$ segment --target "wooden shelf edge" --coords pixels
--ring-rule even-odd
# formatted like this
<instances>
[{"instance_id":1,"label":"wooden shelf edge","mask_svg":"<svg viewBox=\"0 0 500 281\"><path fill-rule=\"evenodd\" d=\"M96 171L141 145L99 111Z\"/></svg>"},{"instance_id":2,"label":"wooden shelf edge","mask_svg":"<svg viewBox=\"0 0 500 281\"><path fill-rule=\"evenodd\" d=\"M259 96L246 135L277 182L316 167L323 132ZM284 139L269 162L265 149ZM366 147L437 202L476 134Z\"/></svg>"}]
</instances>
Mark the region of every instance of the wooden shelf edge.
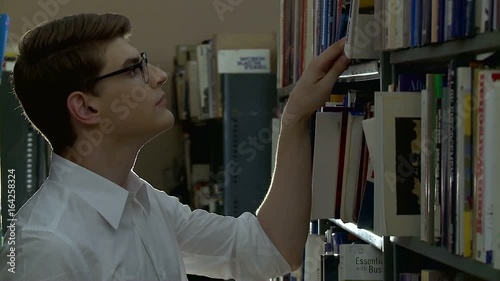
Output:
<instances>
[{"instance_id":1,"label":"wooden shelf edge","mask_svg":"<svg viewBox=\"0 0 500 281\"><path fill-rule=\"evenodd\" d=\"M338 79L338 82L359 82L372 80L376 80L380 79L380 71L379 64L380 64L379 60L374 60L372 61L365 62L358 64L354 64L348 67L348 69L341 74Z\"/></svg>"},{"instance_id":2,"label":"wooden shelf edge","mask_svg":"<svg viewBox=\"0 0 500 281\"><path fill-rule=\"evenodd\" d=\"M381 61L377 60L376 60L350 65L348 69L341 74L338 79L338 82L359 82L373 80L378 80L381 78L379 65ZM296 82L287 86L277 89L278 98L282 99L288 97L291 92L295 86Z\"/></svg>"},{"instance_id":3,"label":"wooden shelf edge","mask_svg":"<svg viewBox=\"0 0 500 281\"><path fill-rule=\"evenodd\" d=\"M463 54L477 54L496 50L500 50L500 31L492 31L494 32L481 33L474 36L457 39L446 42L401 50L390 51L390 63L393 64L412 63L416 62L421 63L426 63L429 61L443 59L448 59Z\"/></svg>"},{"instance_id":4,"label":"wooden shelf edge","mask_svg":"<svg viewBox=\"0 0 500 281\"><path fill-rule=\"evenodd\" d=\"M494 269L492 265L482 263L471 258L463 257L450 253L447 249L431 245L423 241L416 237L391 237L391 242L395 244L427 257L435 260L461 271L485 280L500 280L500 270Z\"/></svg>"},{"instance_id":5,"label":"wooden shelf edge","mask_svg":"<svg viewBox=\"0 0 500 281\"><path fill-rule=\"evenodd\" d=\"M383 237L380 236L368 230L362 229L357 227L357 225L353 223L344 223L342 220L338 219L328 219L332 222L343 229L359 238L369 244L382 251L383 251Z\"/></svg>"}]
</instances>

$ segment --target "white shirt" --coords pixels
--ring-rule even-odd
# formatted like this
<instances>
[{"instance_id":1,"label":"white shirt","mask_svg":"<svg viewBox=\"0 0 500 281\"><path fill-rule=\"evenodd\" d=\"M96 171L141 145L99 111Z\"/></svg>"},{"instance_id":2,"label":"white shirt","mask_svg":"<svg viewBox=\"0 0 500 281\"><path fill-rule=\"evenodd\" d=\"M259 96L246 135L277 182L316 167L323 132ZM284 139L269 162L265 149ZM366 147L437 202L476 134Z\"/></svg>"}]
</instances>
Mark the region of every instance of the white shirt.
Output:
<instances>
[{"instance_id":1,"label":"white shirt","mask_svg":"<svg viewBox=\"0 0 500 281\"><path fill-rule=\"evenodd\" d=\"M186 205L181 204L178 199L154 188L131 170L125 189L102 177L53 153L49 177L40 188L17 213L15 224L15 245L9 244L10 232L6 233L3 246L0 251L0 280L40 281L45 280L67 281L72 280L137 280L150 281L157 280L174 281L187 280L186 274L202 275L214 278L242 280L263 280L284 275L292 269L265 233L253 214L245 213L237 218L210 213L199 209L193 211ZM8 257L13 249L15 254L15 273L12 273L12 259Z\"/></svg>"}]
</instances>

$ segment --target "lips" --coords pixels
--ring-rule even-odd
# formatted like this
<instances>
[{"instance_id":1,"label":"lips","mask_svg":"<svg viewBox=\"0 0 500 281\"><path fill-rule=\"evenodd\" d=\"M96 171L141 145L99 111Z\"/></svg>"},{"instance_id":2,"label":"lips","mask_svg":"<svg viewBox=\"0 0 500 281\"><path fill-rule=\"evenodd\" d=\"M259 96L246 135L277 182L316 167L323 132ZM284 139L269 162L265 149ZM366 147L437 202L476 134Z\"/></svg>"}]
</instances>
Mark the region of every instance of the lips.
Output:
<instances>
[{"instance_id":1,"label":"lips","mask_svg":"<svg viewBox=\"0 0 500 281\"><path fill-rule=\"evenodd\" d=\"M156 105L158 105L164 101L165 99L166 101L166 98L165 94L163 94L160 99L156 102Z\"/></svg>"}]
</instances>

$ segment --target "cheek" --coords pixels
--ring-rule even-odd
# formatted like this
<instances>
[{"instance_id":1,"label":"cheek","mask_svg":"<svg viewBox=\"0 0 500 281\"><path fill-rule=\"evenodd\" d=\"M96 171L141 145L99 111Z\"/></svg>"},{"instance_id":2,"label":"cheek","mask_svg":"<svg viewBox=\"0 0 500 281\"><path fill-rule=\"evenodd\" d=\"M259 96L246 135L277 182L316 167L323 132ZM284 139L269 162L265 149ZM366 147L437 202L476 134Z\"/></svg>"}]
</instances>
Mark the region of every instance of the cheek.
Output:
<instances>
[{"instance_id":1,"label":"cheek","mask_svg":"<svg viewBox=\"0 0 500 281\"><path fill-rule=\"evenodd\" d=\"M132 104L137 104L139 108L151 102L151 93L150 93L142 86L135 86L130 91L128 95L129 99L127 100L130 100Z\"/></svg>"},{"instance_id":2,"label":"cheek","mask_svg":"<svg viewBox=\"0 0 500 281\"><path fill-rule=\"evenodd\" d=\"M126 92L124 90L121 95L116 95L112 98L107 101L109 105L109 112L104 113L110 118L114 119L118 121L121 120L125 121L130 115L144 114L148 112L147 108L151 107L153 102L151 96L153 96L149 93L142 87L136 87Z\"/></svg>"}]
</instances>

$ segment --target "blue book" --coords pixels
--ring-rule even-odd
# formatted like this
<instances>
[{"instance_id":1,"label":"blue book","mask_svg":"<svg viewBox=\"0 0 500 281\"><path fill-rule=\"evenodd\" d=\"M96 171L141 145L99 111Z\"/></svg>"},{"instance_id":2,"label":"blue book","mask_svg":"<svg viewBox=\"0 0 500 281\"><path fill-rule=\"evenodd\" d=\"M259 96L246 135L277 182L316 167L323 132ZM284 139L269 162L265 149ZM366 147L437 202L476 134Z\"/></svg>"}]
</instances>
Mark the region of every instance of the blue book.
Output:
<instances>
[{"instance_id":1,"label":"blue book","mask_svg":"<svg viewBox=\"0 0 500 281\"><path fill-rule=\"evenodd\" d=\"M465 36L472 36L476 34L475 19L475 1L473 0L464 0L466 4L466 9L465 7L466 13L466 21L464 21L465 28L464 26L463 28L465 31Z\"/></svg>"},{"instance_id":2,"label":"blue book","mask_svg":"<svg viewBox=\"0 0 500 281\"><path fill-rule=\"evenodd\" d=\"M424 89L425 89L426 83L426 75L424 74L402 74L398 75L398 84L397 91L419 92Z\"/></svg>"},{"instance_id":3,"label":"blue book","mask_svg":"<svg viewBox=\"0 0 500 281\"><path fill-rule=\"evenodd\" d=\"M2 72L5 53L7 41L8 30L10 23L10 19L8 15L6 14L0 14L0 57L1 61L0 66L0 73Z\"/></svg>"},{"instance_id":4,"label":"blue book","mask_svg":"<svg viewBox=\"0 0 500 281\"><path fill-rule=\"evenodd\" d=\"M446 31L445 33L446 28L445 13L446 0L438 0L438 28L437 26L438 34L438 42L441 43L445 41L445 37Z\"/></svg>"}]
</instances>

